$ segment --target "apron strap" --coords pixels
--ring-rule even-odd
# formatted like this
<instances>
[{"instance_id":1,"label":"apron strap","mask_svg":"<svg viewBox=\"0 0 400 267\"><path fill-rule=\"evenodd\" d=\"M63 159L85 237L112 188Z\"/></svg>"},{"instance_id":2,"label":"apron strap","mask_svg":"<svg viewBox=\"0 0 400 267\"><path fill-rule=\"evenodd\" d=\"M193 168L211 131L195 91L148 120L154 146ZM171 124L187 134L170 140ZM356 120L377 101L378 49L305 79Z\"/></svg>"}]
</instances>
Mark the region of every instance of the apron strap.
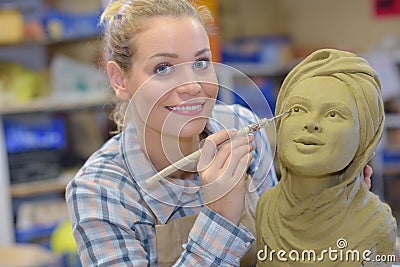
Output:
<instances>
[{"instance_id":1,"label":"apron strap","mask_svg":"<svg viewBox=\"0 0 400 267\"><path fill-rule=\"evenodd\" d=\"M188 241L189 234L192 228L197 217L197 215L192 215L173 220L166 224L156 224L156 239L158 259L158 266L170 266L178 260L183 251L183 244L186 244Z\"/></svg>"}]
</instances>

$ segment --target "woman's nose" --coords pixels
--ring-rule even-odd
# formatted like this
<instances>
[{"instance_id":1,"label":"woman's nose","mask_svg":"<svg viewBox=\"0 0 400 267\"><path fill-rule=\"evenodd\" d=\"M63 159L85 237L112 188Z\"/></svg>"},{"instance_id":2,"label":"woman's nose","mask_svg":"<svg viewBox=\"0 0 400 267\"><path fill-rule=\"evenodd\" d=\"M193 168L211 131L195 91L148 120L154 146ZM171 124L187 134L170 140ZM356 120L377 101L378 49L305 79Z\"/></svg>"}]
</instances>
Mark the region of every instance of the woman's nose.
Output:
<instances>
[{"instance_id":1,"label":"woman's nose","mask_svg":"<svg viewBox=\"0 0 400 267\"><path fill-rule=\"evenodd\" d=\"M197 82L188 82L177 87L176 92L181 95L195 96L199 94L201 90L201 85Z\"/></svg>"},{"instance_id":2,"label":"woman's nose","mask_svg":"<svg viewBox=\"0 0 400 267\"><path fill-rule=\"evenodd\" d=\"M307 122L304 126L304 130L305 130L311 133L315 131L321 131L321 126L318 122L314 120L311 120Z\"/></svg>"}]
</instances>

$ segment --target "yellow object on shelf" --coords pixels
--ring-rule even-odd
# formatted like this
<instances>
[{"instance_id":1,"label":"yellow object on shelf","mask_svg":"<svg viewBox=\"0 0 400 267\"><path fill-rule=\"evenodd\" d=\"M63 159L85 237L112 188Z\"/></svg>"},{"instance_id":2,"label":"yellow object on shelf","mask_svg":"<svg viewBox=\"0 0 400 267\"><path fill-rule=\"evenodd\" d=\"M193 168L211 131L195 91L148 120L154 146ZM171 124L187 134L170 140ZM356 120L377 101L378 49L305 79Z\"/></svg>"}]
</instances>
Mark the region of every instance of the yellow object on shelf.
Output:
<instances>
[{"instance_id":1,"label":"yellow object on shelf","mask_svg":"<svg viewBox=\"0 0 400 267\"><path fill-rule=\"evenodd\" d=\"M71 223L67 220L59 225L54 231L51 235L50 240L50 248L54 254L62 256L67 266L81 266L80 259L79 259L77 247L73 236Z\"/></svg>"},{"instance_id":2,"label":"yellow object on shelf","mask_svg":"<svg viewBox=\"0 0 400 267\"><path fill-rule=\"evenodd\" d=\"M19 42L23 40L23 33L24 25L23 18L21 14L18 10L9 8L11 9L0 9L0 44L8 44L15 43Z\"/></svg>"},{"instance_id":3,"label":"yellow object on shelf","mask_svg":"<svg viewBox=\"0 0 400 267\"><path fill-rule=\"evenodd\" d=\"M14 63L4 62L0 62L0 96L3 96L3 101L8 101L5 96L6 94L12 96L12 100L20 102L26 102L31 100L36 97L40 96L42 83L41 75L39 73L26 68L25 67Z\"/></svg>"},{"instance_id":4,"label":"yellow object on shelf","mask_svg":"<svg viewBox=\"0 0 400 267\"><path fill-rule=\"evenodd\" d=\"M62 223L55 229L50 238L50 246L53 252L57 254L70 254L77 253L77 249L75 241L72 232L72 226L70 222L66 221Z\"/></svg>"}]
</instances>

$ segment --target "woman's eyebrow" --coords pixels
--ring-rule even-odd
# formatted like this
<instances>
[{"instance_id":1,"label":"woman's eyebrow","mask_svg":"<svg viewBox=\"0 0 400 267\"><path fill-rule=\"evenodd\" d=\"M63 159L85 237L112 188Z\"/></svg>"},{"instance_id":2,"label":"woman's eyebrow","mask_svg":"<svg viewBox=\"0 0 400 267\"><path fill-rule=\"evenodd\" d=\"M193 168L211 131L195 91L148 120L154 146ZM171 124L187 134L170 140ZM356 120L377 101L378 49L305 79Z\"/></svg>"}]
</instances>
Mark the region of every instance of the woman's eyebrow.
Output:
<instances>
[{"instance_id":1,"label":"woman's eyebrow","mask_svg":"<svg viewBox=\"0 0 400 267\"><path fill-rule=\"evenodd\" d=\"M194 56L196 57L207 52L212 51L208 48L203 48L205 49L202 49L197 52L196 52Z\"/></svg>"},{"instance_id":2,"label":"woman's eyebrow","mask_svg":"<svg viewBox=\"0 0 400 267\"><path fill-rule=\"evenodd\" d=\"M150 58L161 57L166 57L173 58L175 59L179 57L178 54L174 53L162 52L161 53L157 53L151 56L150 57ZM194 55L196 57L207 52L212 51L208 48L204 48L196 52Z\"/></svg>"},{"instance_id":3,"label":"woman's eyebrow","mask_svg":"<svg viewBox=\"0 0 400 267\"><path fill-rule=\"evenodd\" d=\"M163 53L157 53L151 56L150 57L150 58L161 57L177 58L178 58L178 55L174 53L169 53L165 52Z\"/></svg>"}]
</instances>

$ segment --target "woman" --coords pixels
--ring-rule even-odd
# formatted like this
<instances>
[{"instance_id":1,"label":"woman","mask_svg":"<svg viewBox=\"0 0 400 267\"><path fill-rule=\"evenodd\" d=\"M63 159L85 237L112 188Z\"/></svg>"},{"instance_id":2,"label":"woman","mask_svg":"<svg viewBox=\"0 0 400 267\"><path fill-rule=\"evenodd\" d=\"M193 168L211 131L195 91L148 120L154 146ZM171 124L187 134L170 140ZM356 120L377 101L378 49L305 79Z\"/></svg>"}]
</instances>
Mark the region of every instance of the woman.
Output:
<instances>
[{"instance_id":1,"label":"woman","mask_svg":"<svg viewBox=\"0 0 400 267\"><path fill-rule=\"evenodd\" d=\"M99 150L94 153L67 187L66 199L81 260L84 266L235 266L255 263L255 247L250 248L254 240L255 205L258 198L257 192L247 193L246 176L265 181L259 188L260 192L276 183L275 173L266 168L272 164L271 155L265 134L260 132L247 136L238 138L216 150L216 146L222 143L235 134L235 130L256 120L251 111L237 106L214 106L218 88L212 66L209 40L204 25L211 18L208 10L200 6L195 8L185 0L134 0L128 1L112 1L105 9L101 19L105 25L105 37L108 57L107 72L111 84L120 101L113 118L120 127L121 133L112 138ZM180 170L163 180L146 186L146 180L182 156L197 150L201 141L205 139L200 171ZM179 70L189 75L169 80ZM211 185L206 193L195 189L202 185ZM189 77L207 73L200 81ZM249 251L247 264L243 256ZM257 166L258 161L270 163ZM125 111L129 119L124 120Z\"/></svg>"},{"instance_id":2,"label":"woman","mask_svg":"<svg viewBox=\"0 0 400 267\"><path fill-rule=\"evenodd\" d=\"M314 264L318 266L360 266L361 262L368 266L380 266L378 262L373 262L375 255L393 255L396 232L396 223L387 204L382 203L377 196L369 191L362 178L363 167L370 159L382 135L384 115L380 83L376 73L365 60L351 53L330 49L322 49L313 53L291 71L283 83L277 100L276 113L290 109L292 113L277 123L278 151L282 176L277 186L265 192L259 200L256 216L257 241L259 249L265 252L273 250L295 251L302 255L303 251L315 251L309 258L288 258L288 253L279 259L276 254L272 257L262 255L259 266L308 266ZM324 253L330 248L337 251L334 256L339 256L338 251L344 251L344 257L340 259ZM346 250L358 250L359 258L352 254L346 254Z\"/></svg>"}]
</instances>

